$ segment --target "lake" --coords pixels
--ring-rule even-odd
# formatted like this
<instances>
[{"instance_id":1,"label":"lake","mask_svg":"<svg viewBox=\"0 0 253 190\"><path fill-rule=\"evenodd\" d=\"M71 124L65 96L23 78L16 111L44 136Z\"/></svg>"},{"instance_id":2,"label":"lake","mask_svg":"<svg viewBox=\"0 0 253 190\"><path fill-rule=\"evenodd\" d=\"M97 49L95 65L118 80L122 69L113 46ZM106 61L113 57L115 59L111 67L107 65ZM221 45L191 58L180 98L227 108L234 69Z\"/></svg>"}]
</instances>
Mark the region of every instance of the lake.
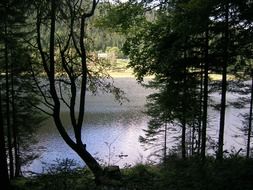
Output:
<instances>
[{"instance_id":1,"label":"lake","mask_svg":"<svg viewBox=\"0 0 253 190\"><path fill-rule=\"evenodd\" d=\"M113 96L110 94L105 94L101 93L95 96L87 94L85 121L84 121L82 134L83 140L87 145L88 151L104 164L116 164L121 167L147 161L148 156L150 152L145 150L139 142L139 136L144 134L143 129L147 128L148 117L142 112L145 110L146 96L153 92L149 89L147 89L138 84L134 78L128 77L124 78L115 78L115 85L119 87L126 92L129 102L126 102L121 105L115 101ZM44 122L42 127L38 130L38 142L37 147L45 147L45 150L41 154L40 158L33 161L31 165L25 167L24 170L31 170L35 172L42 172L45 165L42 163L52 163L57 159L63 159L67 158L76 160L82 167L84 165L75 152L70 149L61 138L51 118ZM234 135L239 135L239 130L237 128L242 124L238 116L240 110L228 106L226 113L226 124L225 131L226 133L224 145L229 150L234 149L244 148L245 144L244 140L241 138L234 138ZM209 108L209 119L208 134L216 141L218 137L218 133L219 113L211 108ZM63 122L66 126L70 126L70 120L67 112L63 111L62 114ZM211 95L211 98L218 102L220 101L218 92ZM73 136L72 128L67 128L68 133ZM228 100L235 98L234 95L228 95ZM124 155L121 160L119 155Z\"/></svg>"},{"instance_id":2,"label":"lake","mask_svg":"<svg viewBox=\"0 0 253 190\"><path fill-rule=\"evenodd\" d=\"M145 151L138 141L139 135L143 134L142 129L146 128L148 119L143 112L146 99L144 98L152 91L143 87L132 77L126 78L115 78L115 86L120 87L126 94L129 102L125 101L122 105L115 101L113 95L109 94L100 93L95 96L90 94L87 94L85 119L84 121L82 134L83 140L87 145L87 149L97 158L103 163L117 164L122 167L127 164L132 165L138 162L144 162L149 152ZM75 152L70 149L61 138L54 124L52 119L48 119L38 131L38 142L37 147L45 147L46 149L42 153L39 159L34 160L30 166L25 168L25 170L31 170L35 172L42 172L43 162L51 163L58 158L61 159L67 158L74 159L82 165L84 165ZM65 126L69 126L68 131L71 136L73 136L70 125L70 120L67 112L63 111L61 115ZM119 154L126 155L119 159Z\"/></svg>"}]
</instances>

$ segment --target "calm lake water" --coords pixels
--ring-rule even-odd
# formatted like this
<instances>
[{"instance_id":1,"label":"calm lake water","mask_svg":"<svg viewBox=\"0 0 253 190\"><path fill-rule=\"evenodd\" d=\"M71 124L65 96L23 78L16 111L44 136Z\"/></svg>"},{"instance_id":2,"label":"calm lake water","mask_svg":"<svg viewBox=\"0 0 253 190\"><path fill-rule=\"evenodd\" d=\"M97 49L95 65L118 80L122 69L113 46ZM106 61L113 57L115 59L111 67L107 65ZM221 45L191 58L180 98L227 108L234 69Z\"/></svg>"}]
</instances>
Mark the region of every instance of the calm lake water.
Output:
<instances>
[{"instance_id":1,"label":"calm lake water","mask_svg":"<svg viewBox=\"0 0 253 190\"><path fill-rule=\"evenodd\" d=\"M144 151L144 149L138 141L139 136L144 134L143 130L147 127L148 118L143 112L145 109L146 96L153 91L146 89L136 82L135 78L115 78L115 85L125 91L127 96L130 101L121 105L114 101L113 95L100 93L96 96L87 95L86 114L82 134L83 140L87 145L87 149L97 158L103 163L117 164L121 167L128 165L133 165L140 162L146 162L150 151ZM24 168L26 170L30 170L36 172L42 172L45 165L42 163L54 163L54 160L68 158L76 160L82 167L83 163L79 158L65 143L60 136L54 125L52 119L48 119L38 131L38 142L37 147L44 147L45 149L41 154L40 158L33 161L32 164ZM244 148L245 143L243 139L233 137L239 134L238 127L241 126L241 120L237 117L240 111L228 106L226 114L226 135L224 145L229 150L234 149ZM209 111L209 123L208 134L215 140L217 140L218 134L219 113L210 108ZM70 122L69 117L67 112L63 111L62 116L65 126L70 126ZM220 101L219 94L213 94L211 98L218 102ZM73 133L70 127L66 129L72 137ZM235 98L233 95L229 95L228 100ZM119 154L128 155L119 159Z\"/></svg>"},{"instance_id":2,"label":"calm lake water","mask_svg":"<svg viewBox=\"0 0 253 190\"><path fill-rule=\"evenodd\" d=\"M115 78L115 86L120 87L125 92L129 102L125 102L121 105L115 101L113 95L101 93L95 96L91 95L87 95L85 120L83 126L82 136L88 150L103 163L117 164L122 167L127 164L133 165L138 162L144 162L149 152L145 151L138 141L139 135L143 134L142 130L146 128L148 119L143 112L146 99L146 96L152 92L138 84L134 78ZM75 152L70 149L61 138L54 124L52 119L48 119L38 131L38 147L45 147L45 151L43 151L39 159L34 160L30 166L25 168L25 170L31 170L35 172L41 172L44 165L41 163L52 163L57 159L63 159L68 158L76 160L82 167L83 164ZM70 120L67 112L63 111L62 114L63 123L68 126L67 130L72 137L73 135L70 125ZM121 159L117 156L121 154L125 155Z\"/></svg>"}]
</instances>

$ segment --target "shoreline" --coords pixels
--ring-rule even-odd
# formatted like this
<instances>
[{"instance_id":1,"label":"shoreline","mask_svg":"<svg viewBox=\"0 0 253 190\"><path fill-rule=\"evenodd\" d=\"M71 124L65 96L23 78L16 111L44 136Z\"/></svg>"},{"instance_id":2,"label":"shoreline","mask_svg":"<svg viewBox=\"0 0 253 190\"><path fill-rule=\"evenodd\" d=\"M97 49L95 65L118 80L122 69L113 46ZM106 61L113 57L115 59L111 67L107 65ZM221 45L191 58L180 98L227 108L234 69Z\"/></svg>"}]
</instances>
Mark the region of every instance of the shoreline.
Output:
<instances>
[{"instance_id":1,"label":"shoreline","mask_svg":"<svg viewBox=\"0 0 253 190\"><path fill-rule=\"evenodd\" d=\"M108 72L109 74L112 78L135 78L137 80L133 72L134 71L128 70L126 71L110 71ZM154 76L146 76L143 78L154 78Z\"/></svg>"},{"instance_id":2,"label":"shoreline","mask_svg":"<svg viewBox=\"0 0 253 190\"><path fill-rule=\"evenodd\" d=\"M108 71L108 74L113 78L135 78L137 80L133 72L133 70L129 69L127 69L123 71ZM155 77L152 75L148 76L145 76L144 79L150 79Z\"/></svg>"},{"instance_id":3,"label":"shoreline","mask_svg":"<svg viewBox=\"0 0 253 190\"><path fill-rule=\"evenodd\" d=\"M114 78L136 78L132 70L128 70L126 71L110 71L108 72L111 77ZM213 81L217 80L220 81L222 80L222 75L220 74L209 74L210 79ZM228 81L235 80L235 77L233 75L229 75L228 73L227 78ZM143 78L147 78L151 79L155 77L152 75L150 76L146 76Z\"/></svg>"},{"instance_id":4,"label":"shoreline","mask_svg":"<svg viewBox=\"0 0 253 190\"><path fill-rule=\"evenodd\" d=\"M135 77L132 71L110 71L108 72L111 77L116 78L135 78Z\"/></svg>"}]
</instances>

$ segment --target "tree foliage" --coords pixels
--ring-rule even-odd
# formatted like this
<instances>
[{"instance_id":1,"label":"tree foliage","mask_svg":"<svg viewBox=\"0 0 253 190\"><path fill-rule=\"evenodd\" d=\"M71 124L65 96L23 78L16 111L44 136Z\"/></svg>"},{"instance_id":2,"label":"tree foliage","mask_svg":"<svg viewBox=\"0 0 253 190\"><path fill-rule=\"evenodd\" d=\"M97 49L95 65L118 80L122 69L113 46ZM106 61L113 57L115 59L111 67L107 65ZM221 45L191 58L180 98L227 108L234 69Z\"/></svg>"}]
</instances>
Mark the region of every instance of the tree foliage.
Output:
<instances>
[{"instance_id":1,"label":"tree foliage","mask_svg":"<svg viewBox=\"0 0 253 190\"><path fill-rule=\"evenodd\" d=\"M31 78L29 67L31 60L31 52L25 44L25 38L27 34L25 31L26 24L25 22L26 18L25 16L28 5L26 1L4 1L0 3L0 8L2 15L0 29L1 27L0 40L0 69L1 75L0 80L2 101L1 104L3 119L4 134L7 140L6 147L8 150L9 170L10 178L21 175L21 166L28 162L38 154L30 151L36 151L31 148L31 141L34 140L34 132L39 125L42 118L40 113L34 107L34 105L38 105L38 97L33 95L34 87Z\"/></svg>"},{"instance_id":2,"label":"tree foliage","mask_svg":"<svg viewBox=\"0 0 253 190\"><path fill-rule=\"evenodd\" d=\"M238 75L246 70L249 71L246 66L252 55L252 40L251 33L252 28L251 13L248 12L252 7L252 1L245 2L234 0L221 1L195 0L175 0L177 1L141 2L136 2L132 1L114 8L114 13L120 15L128 14L124 7L138 6L138 9L132 11L131 15L137 14L138 26L134 22L130 23L131 16L125 21L129 24L120 27L117 20L108 13L108 18L110 18L110 24L106 23L110 29L112 24L118 31L126 34L126 40L123 50L130 57L129 67L133 68L136 77L139 81L143 81L144 77L150 75L155 75L154 79L149 87L155 88L158 92L148 97L147 112L151 117L146 138L141 138L143 142L148 142L149 135L151 141L162 138L155 135L158 132L164 132L163 128L165 123L169 121L178 125L182 129L181 138L181 151L186 147L185 135L190 134L192 140L190 144L194 143L193 147L197 148L196 152L199 153L201 148L201 157L204 158L206 153L206 142L208 138L206 132L208 125L208 94L210 87L208 83L210 73L222 74L223 80L218 84L222 94L220 118L220 125L219 140L217 143L218 158L223 158L224 131L225 121L226 97L228 87L227 82L227 75L230 74ZM154 14L154 19L148 19L147 15ZM116 11L120 9L121 13Z\"/></svg>"}]
</instances>

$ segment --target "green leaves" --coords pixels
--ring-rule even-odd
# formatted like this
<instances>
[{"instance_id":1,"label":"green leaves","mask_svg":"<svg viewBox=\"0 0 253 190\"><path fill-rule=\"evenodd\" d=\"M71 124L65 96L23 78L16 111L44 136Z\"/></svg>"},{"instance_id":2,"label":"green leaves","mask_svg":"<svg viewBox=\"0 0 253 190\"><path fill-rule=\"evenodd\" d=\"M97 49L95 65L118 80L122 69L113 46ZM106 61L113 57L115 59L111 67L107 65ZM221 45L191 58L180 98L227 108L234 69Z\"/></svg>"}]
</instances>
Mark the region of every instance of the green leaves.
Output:
<instances>
[{"instance_id":1,"label":"green leaves","mask_svg":"<svg viewBox=\"0 0 253 190\"><path fill-rule=\"evenodd\" d=\"M111 3L105 4L100 5L104 6L106 10L104 14L100 15L102 16L97 19L97 26L103 27L115 31L125 34L128 34L129 30L134 30L135 27L137 27L143 22L144 18L144 10L140 3L134 2L128 1L130 2L121 3L121 2L114 4L109 4Z\"/></svg>"}]
</instances>

